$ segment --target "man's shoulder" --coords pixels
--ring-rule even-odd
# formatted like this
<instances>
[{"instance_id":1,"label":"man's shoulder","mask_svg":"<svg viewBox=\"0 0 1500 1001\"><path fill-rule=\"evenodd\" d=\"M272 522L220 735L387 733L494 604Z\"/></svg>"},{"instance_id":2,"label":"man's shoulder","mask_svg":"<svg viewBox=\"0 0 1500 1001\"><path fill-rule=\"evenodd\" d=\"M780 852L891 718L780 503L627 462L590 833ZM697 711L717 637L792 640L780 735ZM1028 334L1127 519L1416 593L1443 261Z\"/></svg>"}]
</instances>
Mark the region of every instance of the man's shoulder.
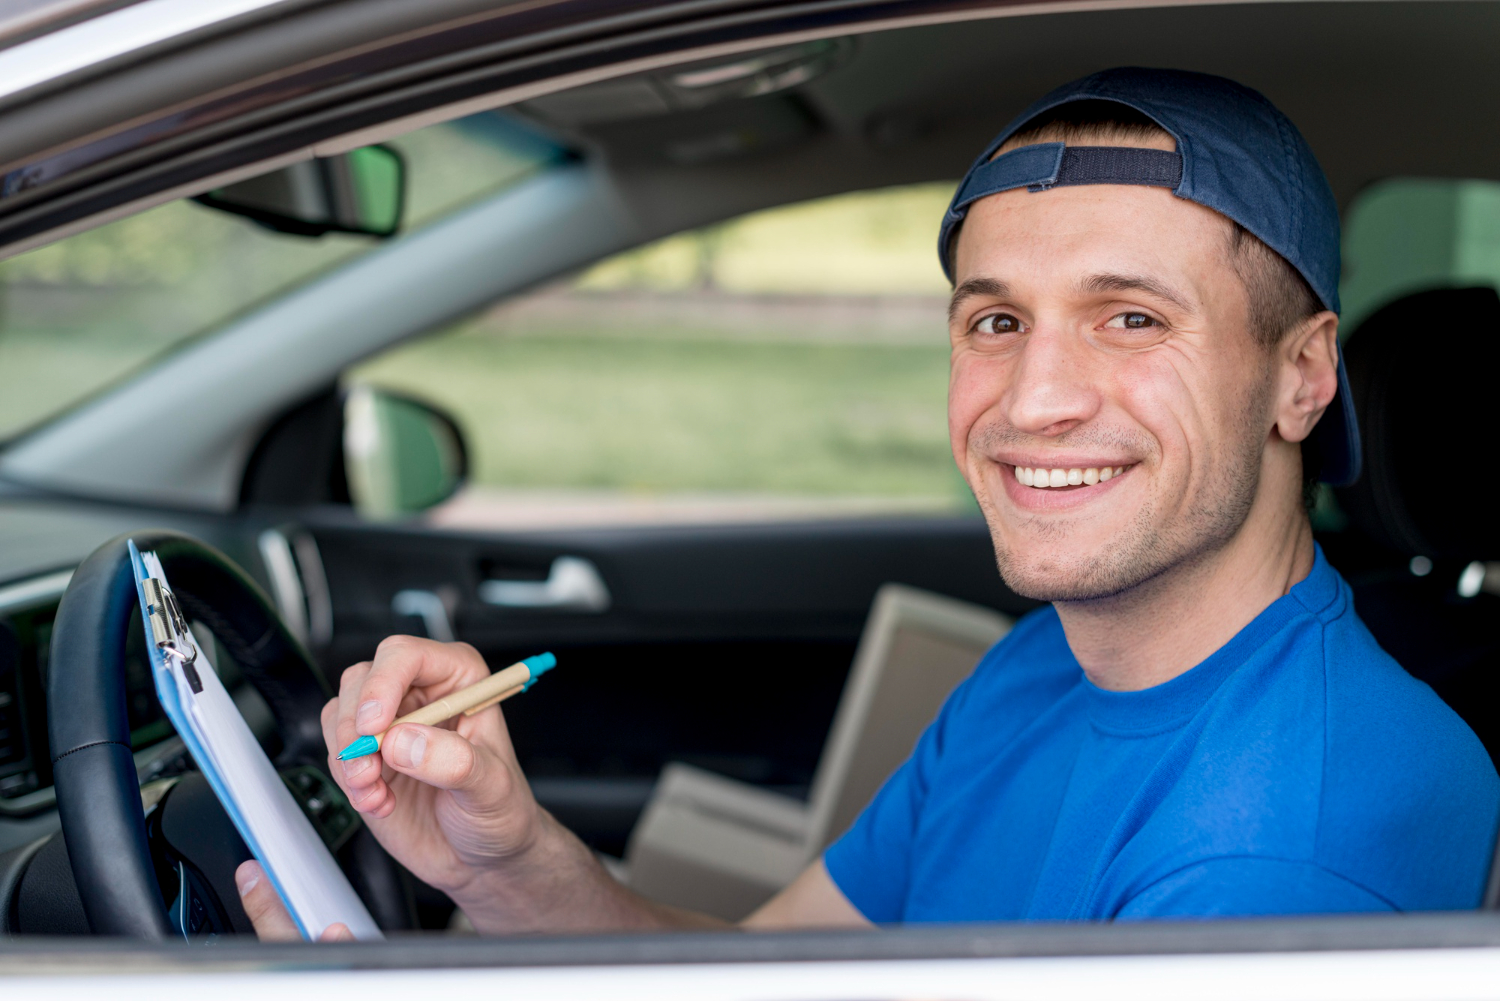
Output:
<instances>
[{"instance_id":1,"label":"man's shoulder","mask_svg":"<svg viewBox=\"0 0 1500 1001\"><path fill-rule=\"evenodd\" d=\"M1235 700L1243 717L1222 720L1231 745L1241 745L1248 759L1262 755L1261 787L1251 782L1238 791L1242 807L1252 790L1263 793L1270 844L1245 843L1253 855L1275 846L1385 896L1403 909L1469 906L1485 875L1500 813L1500 782L1486 750L1464 721L1424 683L1412 677L1383 649L1356 615L1346 587L1338 603L1302 618L1264 653L1257 698ZM1218 747L1220 760L1236 756L1229 746ZM1288 796L1284 781L1290 781L1296 793Z\"/></svg>"},{"instance_id":2,"label":"man's shoulder","mask_svg":"<svg viewBox=\"0 0 1500 1001\"><path fill-rule=\"evenodd\" d=\"M1326 568L1324 586L1311 591L1316 601L1299 594L1307 614L1294 617L1290 627L1262 652L1260 669L1266 697L1282 711L1305 715L1314 701L1322 704L1316 724L1326 732L1322 751L1331 762L1346 756L1368 767L1371 758L1404 760L1414 772L1429 770L1452 773L1451 764L1482 762L1492 775L1487 753L1467 725L1429 686L1411 675L1383 649L1356 612L1350 588L1334 570Z\"/></svg>"},{"instance_id":3,"label":"man's shoulder","mask_svg":"<svg viewBox=\"0 0 1500 1001\"><path fill-rule=\"evenodd\" d=\"M1322 624L1321 637L1329 754L1347 756L1363 768L1379 761L1423 783L1473 780L1475 771L1483 779L1496 779L1488 753L1468 725L1425 683L1412 676L1382 648L1350 605L1344 613Z\"/></svg>"},{"instance_id":4,"label":"man's shoulder","mask_svg":"<svg viewBox=\"0 0 1500 1001\"><path fill-rule=\"evenodd\" d=\"M1500 796L1500 781L1487 751L1468 725L1425 683L1413 677L1385 652L1352 610L1326 626L1327 768L1331 794L1346 782L1354 789L1363 785L1355 780L1362 775L1379 780L1386 793L1380 799L1426 805L1436 797L1461 798L1478 795L1493 800Z\"/></svg>"}]
</instances>

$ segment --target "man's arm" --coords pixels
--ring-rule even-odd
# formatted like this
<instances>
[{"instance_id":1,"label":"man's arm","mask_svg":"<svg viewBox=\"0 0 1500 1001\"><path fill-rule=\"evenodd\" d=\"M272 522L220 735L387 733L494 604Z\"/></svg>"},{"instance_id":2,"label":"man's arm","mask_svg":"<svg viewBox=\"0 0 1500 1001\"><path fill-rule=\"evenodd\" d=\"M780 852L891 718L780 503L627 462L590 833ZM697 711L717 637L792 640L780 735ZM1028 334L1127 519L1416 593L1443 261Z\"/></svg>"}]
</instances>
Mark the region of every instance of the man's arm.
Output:
<instances>
[{"instance_id":1,"label":"man's arm","mask_svg":"<svg viewBox=\"0 0 1500 1001\"><path fill-rule=\"evenodd\" d=\"M332 775L383 846L418 877L449 894L483 933L581 932L727 927L717 919L649 901L615 881L583 843L537 804L515 757L499 705L436 728L407 724L389 729L378 753L343 763L335 753L359 736L384 732L396 716L489 676L489 669L472 646L393 636L380 645L373 662L356 665L344 672L338 697L325 706L322 719ZM857 923L858 917L819 862L755 916L753 928ZM285 916L266 881L257 882L244 871L246 909L267 934L285 933Z\"/></svg>"},{"instance_id":2,"label":"man's arm","mask_svg":"<svg viewBox=\"0 0 1500 1001\"><path fill-rule=\"evenodd\" d=\"M571 882L565 877L558 880L566 908L589 910L585 923L595 927L676 930L727 928L764 931L803 928L867 928L872 926L842 894L819 858L791 884L736 926L699 913L651 902L619 885L599 866L584 879ZM257 861L244 862L235 875L244 907L261 939L267 941L296 941L300 936L270 882L261 878L261 869ZM344 925L337 924L324 931L321 941L340 941L352 938Z\"/></svg>"},{"instance_id":3,"label":"man's arm","mask_svg":"<svg viewBox=\"0 0 1500 1001\"><path fill-rule=\"evenodd\" d=\"M479 930L498 930L515 925L517 904L524 901L526 926L558 931L665 930L726 929L733 925L708 915L651 901L626 887L609 875L592 851L546 813L548 851L528 859L525 865L496 868L491 899L499 903L498 913L473 913L471 904L464 908ZM748 930L768 930L797 928L872 927L837 887L819 858L777 895L738 924Z\"/></svg>"},{"instance_id":4,"label":"man's arm","mask_svg":"<svg viewBox=\"0 0 1500 1001\"><path fill-rule=\"evenodd\" d=\"M874 926L852 904L833 881L821 857L789 885L756 911L740 922L740 927L749 930L771 930L801 928L868 928Z\"/></svg>"}]
</instances>

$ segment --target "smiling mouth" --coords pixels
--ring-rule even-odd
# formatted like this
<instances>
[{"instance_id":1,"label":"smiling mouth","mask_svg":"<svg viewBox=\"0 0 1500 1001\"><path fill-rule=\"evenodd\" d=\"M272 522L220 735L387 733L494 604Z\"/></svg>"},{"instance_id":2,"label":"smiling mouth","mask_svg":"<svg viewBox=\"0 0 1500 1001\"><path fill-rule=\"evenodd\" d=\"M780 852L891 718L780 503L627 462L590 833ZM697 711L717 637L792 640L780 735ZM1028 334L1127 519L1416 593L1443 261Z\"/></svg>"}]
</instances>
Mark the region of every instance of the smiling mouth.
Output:
<instances>
[{"instance_id":1,"label":"smiling mouth","mask_svg":"<svg viewBox=\"0 0 1500 1001\"><path fill-rule=\"evenodd\" d=\"M1132 468L1134 464L1130 465L1080 468L1013 467L1017 480L1024 485L1040 489L1061 489L1070 487L1089 486L1108 481Z\"/></svg>"}]
</instances>

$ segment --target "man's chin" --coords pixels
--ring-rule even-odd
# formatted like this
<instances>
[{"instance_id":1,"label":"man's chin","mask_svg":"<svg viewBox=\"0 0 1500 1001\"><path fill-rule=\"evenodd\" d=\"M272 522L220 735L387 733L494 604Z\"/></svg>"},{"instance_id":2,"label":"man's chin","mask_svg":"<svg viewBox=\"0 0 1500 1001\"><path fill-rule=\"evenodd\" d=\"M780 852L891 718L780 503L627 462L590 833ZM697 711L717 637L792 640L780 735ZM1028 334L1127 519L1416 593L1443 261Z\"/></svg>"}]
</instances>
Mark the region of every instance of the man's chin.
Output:
<instances>
[{"instance_id":1,"label":"man's chin","mask_svg":"<svg viewBox=\"0 0 1500 1001\"><path fill-rule=\"evenodd\" d=\"M1110 599L1135 588L1159 574L1171 562L1170 545L1145 525L1113 526L1113 531L1079 533L1090 536L1086 540L1072 533L1056 532L1052 539L1005 539L1000 532L992 532L998 568L1007 587L1017 594L1034 600L1053 602L1080 602Z\"/></svg>"},{"instance_id":2,"label":"man's chin","mask_svg":"<svg viewBox=\"0 0 1500 1001\"><path fill-rule=\"evenodd\" d=\"M1034 600L1049 602L1092 601L1113 597L1141 583L1131 575L1118 573L1118 569L1099 565L1097 561L1085 561L1052 557L1042 560L1034 560L1023 557L1011 557L1001 552L997 561L1002 578L1009 589L1019 595Z\"/></svg>"}]
</instances>

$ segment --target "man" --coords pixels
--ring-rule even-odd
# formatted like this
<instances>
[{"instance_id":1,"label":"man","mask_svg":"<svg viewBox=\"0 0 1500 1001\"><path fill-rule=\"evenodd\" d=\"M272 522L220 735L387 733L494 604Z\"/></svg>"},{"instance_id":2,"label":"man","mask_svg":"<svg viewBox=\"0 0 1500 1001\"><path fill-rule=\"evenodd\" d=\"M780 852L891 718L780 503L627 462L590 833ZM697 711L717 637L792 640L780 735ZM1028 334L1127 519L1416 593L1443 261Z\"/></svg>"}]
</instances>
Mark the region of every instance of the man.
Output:
<instances>
[{"instance_id":1,"label":"man","mask_svg":"<svg viewBox=\"0 0 1500 1001\"><path fill-rule=\"evenodd\" d=\"M1169 71L1113 70L1062 87L1023 113L970 168L942 225L940 253L954 283L949 418L953 453L987 517L1003 578L1015 592L1049 601L989 653L854 827L745 926L824 926L926 920L1087 919L1463 908L1478 905L1500 811L1500 783L1478 739L1431 693L1382 652L1355 615L1349 589L1316 548L1304 504L1308 475L1346 483L1358 474L1358 441L1337 342L1338 213L1317 163L1294 127L1260 95L1222 79ZM646 902L622 887L531 798L496 708L446 729L409 726L392 730L377 761L334 762L334 772L381 841L418 876L451 894L482 932L705 926L709 919ZM392 637L369 663L350 668L323 719L330 750L386 727L398 712L484 677L487 668L471 648ZM291 926L252 862L241 871L246 906L264 935L287 934Z\"/></svg>"}]
</instances>

